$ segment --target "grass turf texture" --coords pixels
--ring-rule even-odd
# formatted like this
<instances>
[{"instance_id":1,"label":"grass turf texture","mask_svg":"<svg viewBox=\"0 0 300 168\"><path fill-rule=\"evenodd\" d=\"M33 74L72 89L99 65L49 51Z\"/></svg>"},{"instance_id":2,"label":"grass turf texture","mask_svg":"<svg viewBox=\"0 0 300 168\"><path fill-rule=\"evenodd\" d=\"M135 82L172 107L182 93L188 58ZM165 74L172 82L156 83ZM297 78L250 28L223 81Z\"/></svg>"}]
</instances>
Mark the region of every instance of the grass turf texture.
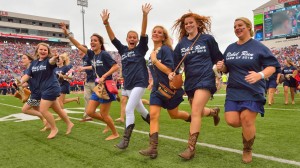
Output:
<instances>
[{"instance_id":1,"label":"grass turf texture","mask_svg":"<svg viewBox=\"0 0 300 168\"><path fill-rule=\"evenodd\" d=\"M41 120L35 120L22 122L6 121L0 122L0 167L102 167L159 167L164 168L173 167L270 167L299 167L293 164L282 163L259 157L253 157L253 162L246 165L241 162L241 154L208 147L201 145L197 145L195 158L189 161L184 161L176 155L185 149L187 143L183 141L188 139L189 123L181 120L171 120L166 111L162 109L160 117L160 124L158 154L158 158L154 160L141 156L137 151L147 148L149 143L148 133L149 127L136 112L136 130L145 132L133 132L130 144L126 150L122 151L114 147L121 139L109 141L103 140L111 133L102 134L102 131L105 127L102 122L95 120L92 122L79 122L83 113L70 113L68 114L75 125L70 135L65 135L66 125L61 121L57 122L59 132L56 138L52 140L45 139L50 132L40 132L42 125ZM296 105L284 105L283 91L280 85L280 93L275 96L275 104L271 106L265 105L266 114L264 118L257 116L256 126L257 128L256 139L253 152L257 154L294 161L299 165L300 159L300 129L299 125L300 117L300 95L295 95ZM213 124L213 119L209 117L202 119L202 127L198 142L242 151L242 147L241 129L232 128L227 125L224 119L224 97L225 90L221 90L208 105L208 107L220 106L221 110L221 122L216 128ZM11 96L0 96L0 118L13 114L20 113L22 105L19 100ZM66 109L79 112L84 111L76 108L84 108L83 94L72 94L67 97L81 96L81 104L71 103L65 105ZM110 113L114 120L119 117L120 105L118 102L114 102L111 107ZM180 106L180 109L190 112L190 108L186 99ZM121 137L123 134L123 124L115 123ZM164 138L163 135L180 139L178 140ZM150 92L146 91L144 98L148 99Z\"/></svg>"}]
</instances>

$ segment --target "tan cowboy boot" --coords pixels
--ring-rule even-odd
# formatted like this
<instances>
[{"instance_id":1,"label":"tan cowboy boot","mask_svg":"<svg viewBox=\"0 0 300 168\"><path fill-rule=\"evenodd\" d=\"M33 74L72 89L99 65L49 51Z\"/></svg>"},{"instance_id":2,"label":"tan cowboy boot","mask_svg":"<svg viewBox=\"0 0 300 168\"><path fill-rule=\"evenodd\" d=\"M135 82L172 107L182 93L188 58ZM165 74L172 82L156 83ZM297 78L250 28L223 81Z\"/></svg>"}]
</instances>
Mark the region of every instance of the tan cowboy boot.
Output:
<instances>
[{"instance_id":1,"label":"tan cowboy boot","mask_svg":"<svg viewBox=\"0 0 300 168\"><path fill-rule=\"evenodd\" d=\"M251 139L247 141L243 135L242 133L244 147L243 150L243 154L242 159L244 163L248 163L252 162L252 148L255 138L255 136Z\"/></svg>"},{"instance_id":2,"label":"tan cowboy boot","mask_svg":"<svg viewBox=\"0 0 300 168\"><path fill-rule=\"evenodd\" d=\"M212 116L214 121L214 125L217 126L219 124L220 120L219 114L220 110L220 108L218 107L213 107L215 108L210 108L210 112L209 116Z\"/></svg>"},{"instance_id":3,"label":"tan cowboy boot","mask_svg":"<svg viewBox=\"0 0 300 168\"><path fill-rule=\"evenodd\" d=\"M158 154L157 150L158 142L158 132L156 132L149 136L150 138L150 144L148 148L144 150L140 150L139 152L141 155L148 156L152 159L155 159L156 158Z\"/></svg>"},{"instance_id":4,"label":"tan cowboy boot","mask_svg":"<svg viewBox=\"0 0 300 168\"><path fill-rule=\"evenodd\" d=\"M195 132L197 133L193 133L192 135L190 134L188 142L188 146L185 150L185 151L179 154L180 157L184 159L189 160L193 158L195 154L196 149L195 151L196 146L195 146L197 142L197 137L198 139L199 132Z\"/></svg>"}]
</instances>

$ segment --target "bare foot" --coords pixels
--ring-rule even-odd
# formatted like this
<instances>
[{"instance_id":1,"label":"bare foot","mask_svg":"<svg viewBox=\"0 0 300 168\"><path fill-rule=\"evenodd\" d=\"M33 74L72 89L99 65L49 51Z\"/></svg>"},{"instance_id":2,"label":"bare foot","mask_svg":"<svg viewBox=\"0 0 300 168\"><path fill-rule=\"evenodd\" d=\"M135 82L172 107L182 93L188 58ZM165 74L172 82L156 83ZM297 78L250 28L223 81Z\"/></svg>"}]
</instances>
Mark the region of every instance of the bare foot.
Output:
<instances>
[{"instance_id":1,"label":"bare foot","mask_svg":"<svg viewBox=\"0 0 300 168\"><path fill-rule=\"evenodd\" d=\"M117 118L115 121L117 122L124 123L124 119L122 118Z\"/></svg>"},{"instance_id":2,"label":"bare foot","mask_svg":"<svg viewBox=\"0 0 300 168\"><path fill-rule=\"evenodd\" d=\"M106 141L111 140L118 138L119 136L118 132L116 135L113 134L109 136L104 140L108 140Z\"/></svg>"},{"instance_id":3,"label":"bare foot","mask_svg":"<svg viewBox=\"0 0 300 168\"><path fill-rule=\"evenodd\" d=\"M104 134L108 132L110 130L108 126L106 126L104 130L101 132Z\"/></svg>"},{"instance_id":4,"label":"bare foot","mask_svg":"<svg viewBox=\"0 0 300 168\"><path fill-rule=\"evenodd\" d=\"M292 104L295 104L294 100L293 102L292 100Z\"/></svg>"},{"instance_id":5,"label":"bare foot","mask_svg":"<svg viewBox=\"0 0 300 168\"><path fill-rule=\"evenodd\" d=\"M58 117L54 120L57 121L62 120L60 119L62 118Z\"/></svg>"},{"instance_id":6,"label":"bare foot","mask_svg":"<svg viewBox=\"0 0 300 168\"><path fill-rule=\"evenodd\" d=\"M67 128L66 135L70 134L74 125L72 122L67 126Z\"/></svg>"},{"instance_id":7,"label":"bare foot","mask_svg":"<svg viewBox=\"0 0 300 168\"><path fill-rule=\"evenodd\" d=\"M79 121L81 122L92 121L93 119L89 117L85 118L83 118L83 119Z\"/></svg>"},{"instance_id":8,"label":"bare foot","mask_svg":"<svg viewBox=\"0 0 300 168\"><path fill-rule=\"evenodd\" d=\"M47 126L43 126L45 127L43 128L39 131L44 132L48 130L51 130L51 127L49 125L45 125Z\"/></svg>"},{"instance_id":9,"label":"bare foot","mask_svg":"<svg viewBox=\"0 0 300 168\"><path fill-rule=\"evenodd\" d=\"M52 129L50 133L47 138L47 139L51 139L55 138L56 134L57 136L58 130L57 128L53 129Z\"/></svg>"},{"instance_id":10,"label":"bare foot","mask_svg":"<svg viewBox=\"0 0 300 168\"><path fill-rule=\"evenodd\" d=\"M50 124L44 119L43 118L44 128L43 128L39 131L44 132L48 130L51 130L51 128Z\"/></svg>"}]
</instances>

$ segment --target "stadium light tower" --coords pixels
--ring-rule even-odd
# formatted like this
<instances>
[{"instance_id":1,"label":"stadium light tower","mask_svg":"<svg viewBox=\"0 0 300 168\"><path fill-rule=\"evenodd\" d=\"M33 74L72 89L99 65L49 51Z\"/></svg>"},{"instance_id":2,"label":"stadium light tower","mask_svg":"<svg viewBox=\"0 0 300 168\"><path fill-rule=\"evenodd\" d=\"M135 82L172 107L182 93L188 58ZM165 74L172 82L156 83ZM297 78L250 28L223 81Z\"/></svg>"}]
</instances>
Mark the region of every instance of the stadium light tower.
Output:
<instances>
[{"instance_id":1,"label":"stadium light tower","mask_svg":"<svg viewBox=\"0 0 300 168\"><path fill-rule=\"evenodd\" d=\"M82 8L81 13L82 11L82 15L83 27L83 44L85 44L85 35L84 20L84 16L85 12L84 7L88 7L88 0L77 0L77 5L81 6Z\"/></svg>"}]
</instances>

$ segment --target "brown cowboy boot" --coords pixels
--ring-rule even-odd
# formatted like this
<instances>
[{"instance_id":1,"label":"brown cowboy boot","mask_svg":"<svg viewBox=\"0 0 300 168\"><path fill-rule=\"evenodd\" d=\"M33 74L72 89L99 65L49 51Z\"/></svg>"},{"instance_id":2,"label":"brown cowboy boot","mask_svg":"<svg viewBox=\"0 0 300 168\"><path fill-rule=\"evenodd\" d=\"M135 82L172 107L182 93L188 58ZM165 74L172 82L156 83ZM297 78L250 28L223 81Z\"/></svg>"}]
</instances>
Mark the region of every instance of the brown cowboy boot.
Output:
<instances>
[{"instance_id":1,"label":"brown cowboy boot","mask_svg":"<svg viewBox=\"0 0 300 168\"><path fill-rule=\"evenodd\" d=\"M254 142L255 138L255 136L251 139L247 141L243 135L242 133L244 147L243 150L243 154L242 159L244 163L248 163L252 162L252 146Z\"/></svg>"},{"instance_id":2,"label":"brown cowboy boot","mask_svg":"<svg viewBox=\"0 0 300 168\"><path fill-rule=\"evenodd\" d=\"M219 124L220 120L219 114L220 110L220 108L218 107L213 107L215 108L210 108L210 112L209 116L213 116L214 124L216 126Z\"/></svg>"},{"instance_id":3,"label":"brown cowboy boot","mask_svg":"<svg viewBox=\"0 0 300 168\"><path fill-rule=\"evenodd\" d=\"M196 146L195 146L196 144L199 133L200 132L195 132L197 133L193 133L192 135L190 134L188 142L188 146L185 150L185 151L179 154L180 157L184 159L189 160L193 158L195 154L195 150Z\"/></svg>"},{"instance_id":4,"label":"brown cowboy boot","mask_svg":"<svg viewBox=\"0 0 300 168\"><path fill-rule=\"evenodd\" d=\"M148 156L152 159L155 159L156 158L158 154L157 150L158 142L158 132L155 132L157 133L153 133L152 135L149 135L150 139L150 144L148 148L144 150L140 150L139 152L141 155Z\"/></svg>"},{"instance_id":5,"label":"brown cowboy boot","mask_svg":"<svg viewBox=\"0 0 300 168\"><path fill-rule=\"evenodd\" d=\"M130 124L126 129L125 127L123 138L119 143L120 144L118 144L114 146L120 149L126 149L128 147L131 135L133 130L135 126L135 124Z\"/></svg>"},{"instance_id":6,"label":"brown cowboy boot","mask_svg":"<svg viewBox=\"0 0 300 168\"><path fill-rule=\"evenodd\" d=\"M145 119L143 116L141 116L143 120L149 124L150 126L150 115L148 113Z\"/></svg>"}]
</instances>

